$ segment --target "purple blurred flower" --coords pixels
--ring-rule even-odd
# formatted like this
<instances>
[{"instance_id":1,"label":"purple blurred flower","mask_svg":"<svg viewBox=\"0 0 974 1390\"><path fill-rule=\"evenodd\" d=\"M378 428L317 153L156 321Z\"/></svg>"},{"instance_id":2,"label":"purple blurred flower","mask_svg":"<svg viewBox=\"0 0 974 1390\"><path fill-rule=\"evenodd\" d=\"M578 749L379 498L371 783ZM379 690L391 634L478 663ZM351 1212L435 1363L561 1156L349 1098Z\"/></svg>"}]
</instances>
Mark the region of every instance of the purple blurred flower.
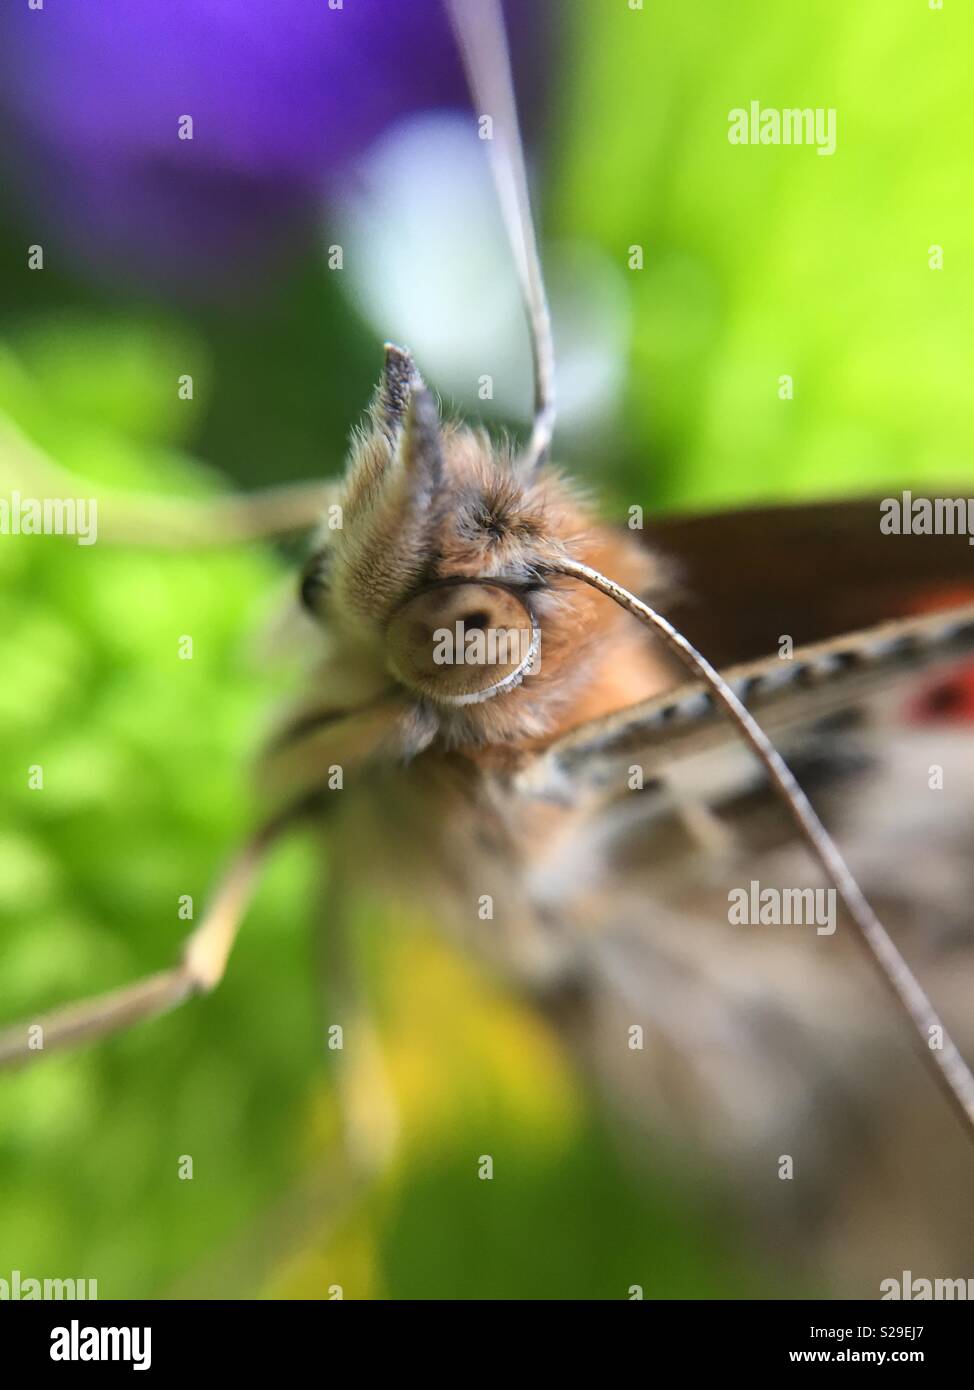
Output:
<instances>
[{"instance_id":1,"label":"purple blurred flower","mask_svg":"<svg viewBox=\"0 0 974 1390\"><path fill-rule=\"evenodd\" d=\"M40 10L8 6L2 23L3 112L9 128L6 142L30 206L60 243L88 262L150 279L199 279L269 246L306 216L323 189L391 121L415 108L466 103L464 81L440 0L346 0L339 10L324 0L57 0ZM178 139L179 119L192 116L193 139Z\"/></svg>"}]
</instances>

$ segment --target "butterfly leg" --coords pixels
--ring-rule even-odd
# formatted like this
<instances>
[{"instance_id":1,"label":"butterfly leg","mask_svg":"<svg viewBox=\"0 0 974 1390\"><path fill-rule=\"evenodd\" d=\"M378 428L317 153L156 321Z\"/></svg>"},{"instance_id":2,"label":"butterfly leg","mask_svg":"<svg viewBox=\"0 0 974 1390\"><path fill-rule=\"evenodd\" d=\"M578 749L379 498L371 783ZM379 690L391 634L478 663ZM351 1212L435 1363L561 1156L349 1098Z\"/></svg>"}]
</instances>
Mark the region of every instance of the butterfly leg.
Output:
<instances>
[{"instance_id":1,"label":"butterfly leg","mask_svg":"<svg viewBox=\"0 0 974 1390\"><path fill-rule=\"evenodd\" d=\"M734 833L707 802L702 797L687 795L680 791L675 780L669 780L669 787L675 810L688 836L709 859L723 861L731 857L735 844Z\"/></svg>"},{"instance_id":2,"label":"butterfly leg","mask_svg":"<svg viewBox=\"0 0 974 1390\"><path fill-rule=\"evenodd\" d=\"M267 852L291 817L282 817L250 838L230 865L201 924L187 940L179 964L126 986L68 1006L0 1032L0 1067L20 1065L59 1049L100 1038L177 1007L192 995L212 990L221 979Z\"/></svg>"},{"instance_id":3,"label":"butterfly leg","mask_svg":"<svg viewBox=\"0 0 974 1390\"><path fill-rule=\"evenodd\" d=\"M322 998L326 1003L326 1040L334 1062L335 1083L345 1155L353 1171L366 1178L384 1171L393 1155L399 1134L398 1106L385 1063L382 1041L353 952L347 905L351 900L340 884L329 884L327 915L319 911L317 939Z\"/></svg>"},{"instance_id":4,"label":"butterfly leg","mask_svg":"<svg viewBox=\"0 0 974 1390\"><path fill-rule=\"evenodd\" d=\"M289 483L249 494L199 498L176 498L145 494L112 492L67 470L26 437L8 420L0 417L0 475L8 475L15 484L41 498L87 495L98 501L98 540L103 543L131 545L141 548L186 549L226 545L308 531L317 524L328 507L336 503L340 489L334 482Z\"/></svg>"}]
</instances>

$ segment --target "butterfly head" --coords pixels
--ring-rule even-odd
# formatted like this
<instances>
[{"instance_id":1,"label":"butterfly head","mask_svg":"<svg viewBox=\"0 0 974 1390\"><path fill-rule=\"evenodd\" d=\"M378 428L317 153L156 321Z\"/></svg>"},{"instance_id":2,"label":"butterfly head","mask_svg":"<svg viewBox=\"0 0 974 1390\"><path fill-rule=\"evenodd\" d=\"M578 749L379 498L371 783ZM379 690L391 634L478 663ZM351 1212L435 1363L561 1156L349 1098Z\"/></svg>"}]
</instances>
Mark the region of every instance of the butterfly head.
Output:
<instances>
[{"instance_id":1,"label":"butterfly head","mask_svg":"<svg viewBox=\"0 0 974 1390\"><path fill-rule=\"evenodd\" d=\"M641 589L654 580L654 562L642 546L599 525L577 493L556 472L544 468L528 479L519 474L509 448L491 442L484 432L441 422L436 404L407 353L390 345L366 429L356 435L345 483L340 527L324 533L303 574L301 593L304 606L329 631L334 661L365 666L413 698L424 743L440 735L452 744L524 743L572 722L572 706L624 684L637 649L640 678L645 675L645 643L602 598L550 576L550 562L561 553L599 564L611 548L613 570Z\"/></svg>"}]
</instances>

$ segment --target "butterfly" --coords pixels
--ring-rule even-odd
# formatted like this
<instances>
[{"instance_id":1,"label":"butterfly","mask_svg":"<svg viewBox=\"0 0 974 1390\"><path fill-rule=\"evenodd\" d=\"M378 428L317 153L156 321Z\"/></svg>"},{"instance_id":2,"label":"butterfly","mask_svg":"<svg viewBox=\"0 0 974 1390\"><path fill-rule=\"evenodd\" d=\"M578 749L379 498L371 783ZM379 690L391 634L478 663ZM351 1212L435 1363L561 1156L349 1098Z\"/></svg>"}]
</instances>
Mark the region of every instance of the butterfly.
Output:
<instances>
[{"instance_id":1,"label":"butterfly","mask_svg":"<svg viewBox=\"0 0 974 1390\"><path fill-rule=\"evenodd\" d=\"M142 982L0 1034L0 1062L25 1062L160 1013L219 983L266 856L283 835L302 823L325 826L336 866L328 909L338 971L357 876L405 910L420 900L450 938L536 1002L633 1132L723 1168L770 1230L812 1221L817 1246L867 1261L868 1210L905 1215L903 1170L925 1167L910 1220L927 1221L930 1191L970 1196L970 1156L951 1114L908 1048L897 1002L917 1033L922 1054L960 1112L974 1120L974 1082L927 989L968 1044L974 744L970 738L974 597L969 551L954 537L929 546L880 534L878 500L657 521L640 533L611 526L550 460L554 428L553 347L502 24L496 4L450 3L477 110L492 115L491 159L532 331L536 408L532 434L523 450L444 418L409 351L388 343L379 385L296 587L312 658L306 689L270 740L258 771L269 814L233 861L177 965ZM227 530L290 530L308 498L279 493L223 518ZM969 1238L951 1216L930 1223L939 1253L969 1260ZM864 942L894 990L892 1006L855 958ZM798 1200L777 1177L783 1158L795 1158L806 1176ZM824 910L821 920L779 921L784 906ZM348 980L349 1015L362 1008ZM343 1086L355 1090L353 1056Z\"/></svg>"}]
</instances>

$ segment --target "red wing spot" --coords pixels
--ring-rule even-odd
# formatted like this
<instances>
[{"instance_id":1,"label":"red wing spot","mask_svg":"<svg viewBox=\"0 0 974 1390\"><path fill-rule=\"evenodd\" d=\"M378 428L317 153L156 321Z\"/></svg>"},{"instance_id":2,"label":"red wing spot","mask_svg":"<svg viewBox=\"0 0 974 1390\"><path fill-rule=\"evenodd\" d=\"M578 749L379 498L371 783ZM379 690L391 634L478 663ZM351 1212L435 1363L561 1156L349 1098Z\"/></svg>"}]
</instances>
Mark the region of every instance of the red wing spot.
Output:
<instances>
[{"instance_id":1,"label":"red wing spot","mask_svg":"<svg viewBox=\"0 0 974 1390\"><path fill-rule=\"evenodd\" d=\"M974 589L969 585L957 585L949 586L935 586L914 594L904 607L904 613L926 614L967 604L974 601Z\"/></svg>"},{"instance_id":2,"label":"red wing spot","mask_svg":"<svg viewBox=\"0 0 974 1390\"><path fill-rule=\"evenodd\" d=\"M916 723L974 723L974 661L965 664L945 678L941 678L926 686L912 701L907 711L907 720Z\"/></svg>"}]
</instances>

